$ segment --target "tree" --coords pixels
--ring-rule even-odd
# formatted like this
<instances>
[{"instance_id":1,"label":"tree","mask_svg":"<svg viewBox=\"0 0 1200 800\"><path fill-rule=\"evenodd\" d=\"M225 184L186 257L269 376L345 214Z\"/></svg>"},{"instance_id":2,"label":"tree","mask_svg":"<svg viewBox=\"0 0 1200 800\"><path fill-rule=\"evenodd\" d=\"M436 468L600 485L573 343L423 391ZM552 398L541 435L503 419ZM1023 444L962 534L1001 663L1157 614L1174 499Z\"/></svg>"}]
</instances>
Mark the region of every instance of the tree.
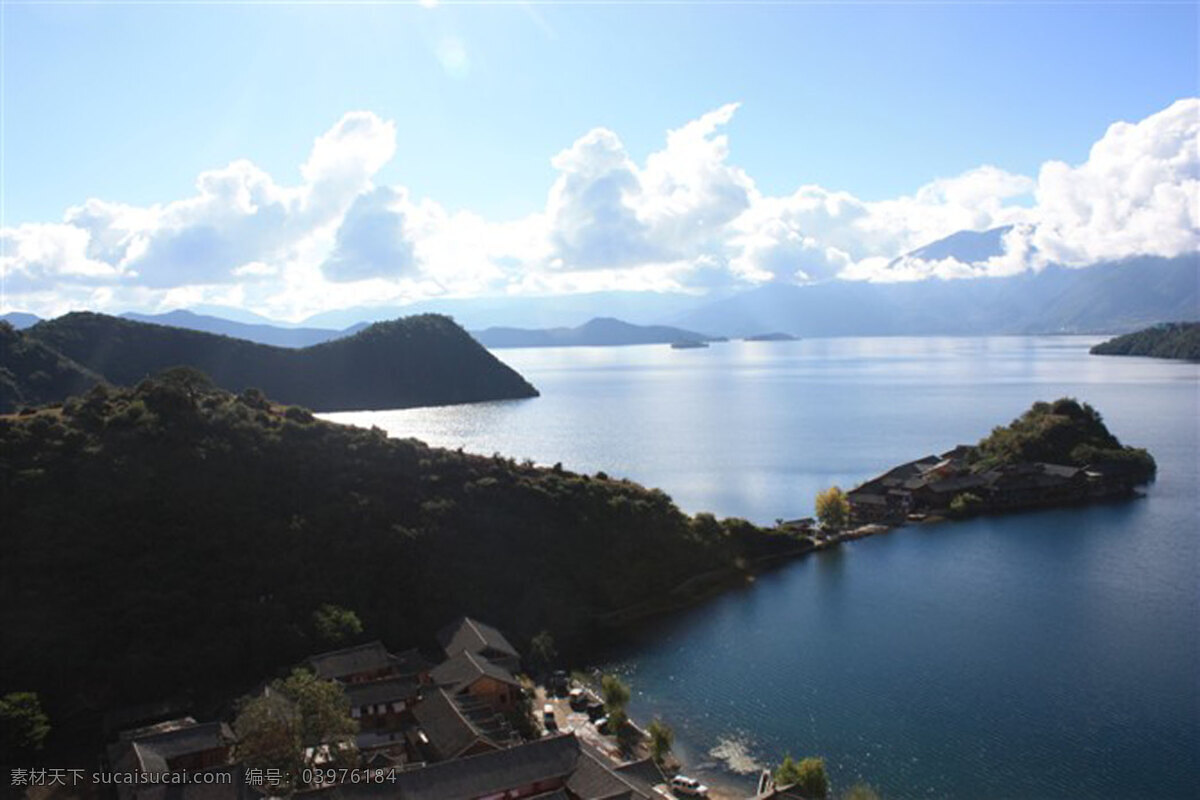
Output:
<instances>
[{"instance_id":1,"label":"tree","mask_svg":"<svg viewBox=\"0 0 1200 800\"><path fill-rule=\"evenodd\" d=\"M848 524L850 516L850 504L844 491L837 486L833 486L817 494L815 505L817 517L822 527L832 529L842 529Z\"/></svg>"},{"instance_id":2,"label":"tree","mask_svg":"<svg viewBox=\"0 0 1200 800\"><path fill-rule=\"evenodd\" d=\"M42 709L38 695L31 692L12 692L0 698L0 759L6 760L11 757L41 749L51 729L48 718Z\"/></svg>"},{"instance_id":3,"label":"tree","mask_svg":"<svg viewBox=\"0 0 1200 800\"><path fill-rule=\"evenodd\" d=\"M789 754L776 771L775 779L778 786L791 786L797 792L806 797L822 800L828 796L829 784L823 758L806 758L796 763Z\"/></svg>"},{"instance_id":4,"label":"tree","mask_svg":"<svg viewBox=\"0 0 1200 800\"><path fill-rule=\"evenodd\" d=\"M607 674L602 676L601 681L602 696L606 712L611 720L615 712L623 712L631 696L629 687L615 675Z\"/></svg>"},{"instance_id":5,"label":"tree","mask_svg":"<svg viewBox=\"0 0 1200 800\"><path fill-rule=\"evenodd\" d=\"M952 515L958 517L965 517L976 513L983 507L983 500L976 494L969 492L963 492L956 495L950 503L949 510Z\"/></svg>"},{"instance_id":6,"label":"tree","mask_svg":"<svg viewBox=\"0 0 1200 800\"><path fill-rule=\"evenodd\" d=\"M336 645L362 634L363 628L361 621L353 611L333 604L323 604L313 612L312 618L313 628L318 638L323 644Z\"/></svg>"},{"instance_id":7,"label":"tree","mask_svg":"<svg viewBox=\"0 0 1200 800\"><path fill-rule=\"evenodd\" d=\"M661 765L673 747L673 730L659 719L655 718L650 723L647 729L650 741L649 743L650 753L655 762Z\"/></svg>"},{"instance_id":8,"label":"tree","mask_svg":"<svg viewBox=\"0 0 1200 800\"><path fill-rule=\"evenodd\" d=\"M554 638L547 630L543 630L532 638L530 645L530 658L539 669L548 670L557 656Z\"/></svg>"},{"instance_id":9,"label":"tree","mask_svg":"<svg viewBox=\"0 0 1200 800\"><path fill-rule=\"evenodd\" d=\"M242 700L234 726L238 739L236 756L250 767L281 770L284 776L283 791L294 791L302 786L302 771L313 766L345 767L354 765L357 758L354 740L359 725L349 715L345 695L340 685L320 680L307 670L295 669L287 679L274 681L262 695Z\"/></svg>"}]
</instances>

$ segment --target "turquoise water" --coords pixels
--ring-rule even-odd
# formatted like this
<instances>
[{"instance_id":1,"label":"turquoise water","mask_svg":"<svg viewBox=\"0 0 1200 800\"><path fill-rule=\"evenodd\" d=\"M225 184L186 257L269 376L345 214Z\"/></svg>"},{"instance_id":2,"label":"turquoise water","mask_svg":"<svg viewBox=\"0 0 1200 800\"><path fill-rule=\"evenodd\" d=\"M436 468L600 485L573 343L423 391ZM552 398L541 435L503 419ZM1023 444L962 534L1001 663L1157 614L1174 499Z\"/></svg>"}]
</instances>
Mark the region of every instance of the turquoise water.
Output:
<instances>
[{"instance_id":1,"label":"turquoise water","mask_svg":"<svg viewBox=\"0 0 1200 800\"><path fill-rule=\"evenodd\" d=\"M624 673L634 688L634 718L660 715L675 727L682 756L702 778L748 786L730 767L776 763L784 754L825 756L836 788L866 779L889 797L1017 798L1200 797L1200 435L1200 365L1087 355L1091 337L832 339L782 343L730 343L696 351L655 347L497 351L544 393L539 399L449 408L327 415L441 445L623 475L665 489L688 511L710 510L763 522L811 514L814 493L831 484L852 485L898 462L975 440L1038 400L1073 395L1096 405L1121 441L1149 448L1159 462L1159 479L1141 501L904 529L787 565L700 607L645 625L604 666Z\"/></svg>"}]
</instances>

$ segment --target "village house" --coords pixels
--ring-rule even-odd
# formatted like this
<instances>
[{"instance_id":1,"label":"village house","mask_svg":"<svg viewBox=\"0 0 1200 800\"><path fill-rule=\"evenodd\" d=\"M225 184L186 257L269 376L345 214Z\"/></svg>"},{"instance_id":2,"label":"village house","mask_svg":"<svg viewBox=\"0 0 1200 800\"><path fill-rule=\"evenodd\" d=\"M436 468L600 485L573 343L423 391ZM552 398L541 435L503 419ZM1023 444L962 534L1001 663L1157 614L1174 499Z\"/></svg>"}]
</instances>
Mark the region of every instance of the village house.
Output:
<instances>
[{"instance_id":1,"label":"village house","mask_svg":"<svg viewBox=\"0 0 1200 800\"><path fill-rule=\"evenodd\" d=\"M363 682L396 676L398 672L396 661L379 640L367 643L311 656L305 663L316 676L325 680L336 680L344 684Z\"/></svg>"},{"instance_id":2,"label":"village house","mask_svg":"<svg viewBox=\"0 0 1200 800\"><path fill-rule=\"evenodd\" d=\"M517 651L497 629L467 617L463 617L442 629L437 636L447 658L451 659L465 652L480 656L512 673L519 672L521 668L521 660Z\"/></svg>"},{"instance_id":3,"label":"village house","mask_svg":"<svg viewBox=\"0 0 1200 800\"><path fill-rule=\"evenodd\" d=\"M464 650L436 667L429 674L434 684L445 689L451 695L467 694L485 702L497 711L505 712L517 710L524 688L509 670L481 655Z\"/></svg>"},{"instance_id":4,"label":"village house","mask_svg":"<svg viewBox=\"0 0 1200 800\"><path fill-rule=\"evenodd\" d=\"M980 500L979 510L1008 510L1068 504L1094 498L1129 494L1133 489L1133 468L1128 465L1092 465L1084 467L1037 462L1009 464L978 471L971 463L975 447L961 445L939 456L930 456L904 464L847 492L852 520L857 523L901 523L911 514L945 513L957 497L972 495Z\"/></svg>"},{"instance_id":5,"label":"village house","mask_svg":"<svg viewBox=\"0 0 1200 800\"><path fill-rule=\"evenodd\" d=\"M185 717L121 733L117 742L108 747L106 755L111 771L124 774L163 775L170 773L193 773L227 766L231 761L235 737L229 725L223 722L198 723L193 717ZM140 796L146 785L125 783L116 786L117 796L123 800Z\"/></svg>"},{"instance_id":6,"label":"village house","mask_svg":"<svg viewBox=\"0 0 1200 800\"><path fill-rule=\"evenodd\" d=\"M395 730L399 728L407 711L417 702L422 690L422 684L410 677L397 677L374 681L344 684L343 688L349 707L350 716L359 722L360 730L366 732Z\"/></svg>"},{"instance_id":7,"label":"village house","mask_svg":"<svg viewBox=\"0 0 1200 800\"><path fill-rule=\"evenodd\" d=\"M504 717L483 701L466 695L452 696L440 687L425 695L412 711L418 726L408 735L413 761L436 762L502 749L520 744L521 740Z\"/></svg>"},{"instance_id":8,"label":"village house","mask_svg":"<svg viewBox=\"0 0 1200 800\"><path fill-rule=\"evenodd\" d=\"M315 800L464 800L543 798L547 800L665 800L671 799L655 766L640 762L618 766L588 744L568 733L544 738L509 748L456 759L397 773L395 782L344 784L304 793Z\"/></svg>"}]
</instances>

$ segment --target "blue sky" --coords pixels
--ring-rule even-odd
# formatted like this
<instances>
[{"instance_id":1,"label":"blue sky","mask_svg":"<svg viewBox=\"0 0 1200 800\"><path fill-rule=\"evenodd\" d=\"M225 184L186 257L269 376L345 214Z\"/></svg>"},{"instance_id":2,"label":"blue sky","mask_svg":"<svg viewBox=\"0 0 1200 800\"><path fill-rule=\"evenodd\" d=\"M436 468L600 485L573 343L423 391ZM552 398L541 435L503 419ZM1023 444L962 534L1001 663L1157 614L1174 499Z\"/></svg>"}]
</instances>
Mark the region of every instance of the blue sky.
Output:
<instances>
[{"instance_id":1,"label":"blue sky","mask_svg":"<svg viewBox=\"0 0 1200 800\"><path fill-rule=\"evenodd\" d=\"M910 223L907 234L857 250L811 220L772 215L757 199L783 198L808 185L867 204L916 197L923 187L988 166L1035 183L1048 160L1079 167L1113 122L1139 123L1198 92L1197 4L594 5L540 4L474 5L57 5L8 2L3 8L5 251L14 297L30 304L141 305L223 299L293 316L326 302L349 303L395 289L394 300L441 293L574 291L628 283L628 270L638 268L637 287L703 290L722 272L744 281L866 276L865 258L882 259L961 218L968 226L1021 221L1017 212L945 215L940 225ZM320 242L270 236L269 249L243 248L210 212L203 220L222 240L199 249L201 256L251 260L218 273L145 282L128 250L97 259L100 231L88 227L91 266L64 266L63 244L44 244L66 212L89 199L149 210L194 197L198 176L244 158L280 187L298 187L315 139L358 110L389 126L395 151L319 217L305 217ZM622 217L626 200L638 231L666 224L664 206L647 200L646 158L664 150L666 135L729 104L739 105L700 136L723 147L693 149L668 182L691 185L692 195L751 192L724 211L708 205L694 224L722 227L753 206L759 211L720 237L722 246L622 240L630 227L583 230L590 220ZM442 240L464 238L463 226L513 225L484 235L472 276L440 274L419 237L462 212L470 216ZM338 280L332 293L313 284L341 240L342 261L364 253L362 243L337 238L355 199L385 186L357 229L372 242L398 236ZM550 197L565 171L551 161L600 128L618 138L592 147L578 172L593 181ZM1000 181L1004 208L1034 206L1036 187ZM124 236L187 226L180 212L167 221L120 222ZM633 176L594 170L599 151L628 160ZM1157 177L1186 192L1193 169L1186 163ZM1110 254L1111 248L1073 243L1081 262ZM598 185L618 207L593 206ZM400 258L395 275L371 259ZM544 218L541 230L515 224L532 216ZM192 235L163 250L177 255ZM540 241L523 251L513 239ZM1189 125L1196 110L1176 110Z\"/></svg>"}]
</instances>

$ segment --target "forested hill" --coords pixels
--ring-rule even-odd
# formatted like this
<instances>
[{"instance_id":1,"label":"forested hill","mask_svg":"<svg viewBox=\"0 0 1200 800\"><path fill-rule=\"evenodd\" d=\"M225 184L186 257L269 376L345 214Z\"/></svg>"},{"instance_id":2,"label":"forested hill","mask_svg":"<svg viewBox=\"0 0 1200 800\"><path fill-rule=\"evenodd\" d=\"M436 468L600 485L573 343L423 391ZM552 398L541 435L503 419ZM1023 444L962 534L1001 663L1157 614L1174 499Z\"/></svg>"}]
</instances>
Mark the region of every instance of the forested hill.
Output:
<instances>
[{"instance_id":1,"label":"forested hill","mask_svg":"<svg viewBox=\"0 0 1200 800\"><path fill-rule=\"evenodd\" d=\"M459 614L479 615L522 640L546 628L564 650L587 640L599 615L670 597L670 588L711 569L735 575L745 559L794 547L796 542L744 522L685 516L664 493L628 482L427 447L418 441L389 439L379 429L359 429L318 421L305 409L273 405L254 390L238 395L208 388L187 369L171 377L145 381L132 390L101 386L56 408L0 418L0 497L4 498L4 525L0 527L0 680L6 690L39 691L51 706L51 715L237 686L240 691L280 667L328 646L314 629L314 612L327 603L354 611L362 620L365 634L397 647L428 642L436 629Z\"/></svg>"},{"instance_id":2,"label":"forested hill","mask_svg":"<svg viewBox=\"0 0 1200 800\"><path fill-rule=\"evenodd\" d=\"M254 386L280 402L298 404L319 411L416 407L537 396L537 392L528 382L481 346L448 317L429 314L375 324L352 336L300 349L275 347L213 334L128 320L82 311L39 323L24 333L117 384L129 386L168 367L187 364L209 374L217 385L237 392Z\"/></svg>"},{"instance_id":3,"label":"forested hill","mask_svg":"<svg viewBox=\"0 0 1200 800\"><path fill-rule=\"evenodd\" d=\"M88 369L63 356L46 345L19 332L9 322L0 322L0 412L9 411L21 405L38 405L59 400L72 394L81 393L104 380Z\"/></svg>"},{"instance_id":4,"label":"forested hill","mask_svg":"<svg viewBox=\"0 0 1200 800\"><path fill-rule=\"evenodd\" d=\"M1127 355L1177 359L1200 360L1200 322L1179 322L1161 324L1132 333L1116 337L1093 347L1090 352L1099 355Z\"/></svg>"}]
</instances>

